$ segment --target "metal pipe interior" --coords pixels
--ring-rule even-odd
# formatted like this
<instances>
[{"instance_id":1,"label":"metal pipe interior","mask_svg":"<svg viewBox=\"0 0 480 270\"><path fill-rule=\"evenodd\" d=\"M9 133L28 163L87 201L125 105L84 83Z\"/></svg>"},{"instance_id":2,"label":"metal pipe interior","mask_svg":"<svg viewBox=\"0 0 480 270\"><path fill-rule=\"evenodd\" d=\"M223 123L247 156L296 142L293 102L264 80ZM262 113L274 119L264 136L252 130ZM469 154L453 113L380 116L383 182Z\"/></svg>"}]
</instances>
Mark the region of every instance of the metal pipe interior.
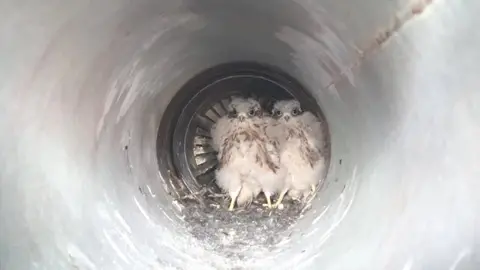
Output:
<instances>
[{"instance_id":1,"label":"metal pipe interior","mask_svg":"<svg viewBox=\"0 0 480 270\"><path fill-rule=\"evenodd\" d=\"M479 236L480 119L478 65L480 33L474 29L480 5L477 1L353 1L349 0L243 1L119 1L3 1L0 5L0 216L0 269L171 269L226 269L234 267L254 269L479 269ZM311 210L288 232L290 240L267 251L251 252L240 261L223 256L187 233L158 171L155 148L158 124L169 101L186 80L207 67L232 61L256 61L278 66L303 83L312 93L328 120L332 143L332 157L326 188L319 194Z\"/></svg>"}]
</instances>

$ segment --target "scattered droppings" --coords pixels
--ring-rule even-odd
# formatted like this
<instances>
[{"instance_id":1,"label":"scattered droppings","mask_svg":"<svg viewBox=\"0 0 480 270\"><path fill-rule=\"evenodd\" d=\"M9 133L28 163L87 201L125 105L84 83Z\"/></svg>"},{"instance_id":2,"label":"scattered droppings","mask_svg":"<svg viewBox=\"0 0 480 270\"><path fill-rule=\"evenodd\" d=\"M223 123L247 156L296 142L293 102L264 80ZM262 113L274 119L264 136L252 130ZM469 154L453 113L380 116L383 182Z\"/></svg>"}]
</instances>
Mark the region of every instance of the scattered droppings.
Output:
<instances>
[{"instance_id":1,"label":"scattered droppings","mask_svg":"<svg viewBox=\"0 0 480 270\"><path fill-rule=\"evenodd\" d=\"M240 207L231 212L227 210L229 198L222 196L211 196L205 195L206 207L194 201L190 200L182 201L184 209L182 213L186 222L188 231L195 237L205 243L210 243L207 248L218 252L225 256L239 259L251 252L260 250L269 251L275 246L288 240L288 236L279 237L282 233L290 228L299 218L304 205L298 202L289 202L279 205L280 209L265 209L261 200L255 201L247 208Z\"/></svg>"},{"instance_id":2,"label":"scattered droppings","mask_svg":"<svg viewBox=\"0 0 480 270\"><path fill-rule=\"evenodd\" d=\"M172 204L178 212L181 212L183 209L184 208L182 204L181 203L180 204L178 200L174 200L172 203Z\"/></svg>"}]
</instances>

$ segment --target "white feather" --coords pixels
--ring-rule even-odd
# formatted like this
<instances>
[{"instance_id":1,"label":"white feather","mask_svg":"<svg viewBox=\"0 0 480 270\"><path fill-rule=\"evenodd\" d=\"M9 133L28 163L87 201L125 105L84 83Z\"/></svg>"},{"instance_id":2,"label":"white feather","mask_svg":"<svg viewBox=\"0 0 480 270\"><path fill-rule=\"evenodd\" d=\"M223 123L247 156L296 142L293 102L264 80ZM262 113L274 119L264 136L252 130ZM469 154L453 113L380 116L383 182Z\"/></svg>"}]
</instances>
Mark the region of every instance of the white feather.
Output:
<instances>
[{"instance_id":1,"label":"white feather","mask_svg":"<svg viewBox=\"0 0 480 270\"><path fill-rule=\"evenodd\" d=\"M268 192L274 192L284 185L275 183L279 177L274 169L273 171L271 166L279 167L280 161L278 154L273 144L269 142L264 130L264 123L260 114L252 116L248 112L253 109L257 111L261 110L260 105L257 101L250 99L234 98L229 106L229 111L236 110L237 116L229 118L226 116L222 117L212 129L212 135L213 145L218 151L219 168L216 172L216 180L219 187L228 192L232 200L236 197L238 205L246 204L252 201L261 191ZM240 121L240 117L244 117L244 121Z\"/></svg>"},{"instance_id":2,"label":"white feather","mask_svg":"<svg viewBox=\"0 0 480 270\"><path fill-rule=\"evenodd\" d=\"M264 116L262 124L264 134L266 138L265 146L269 154L270 159L273 164L279 168L272 174L267 174L262 177L260 181L263 192L272 195L278 193L282 191L285 184L285 179L287 172L286 168L282 164L280 158L279 150L280 144L282 140L282 126L278 124L276 120L268 116Z\"/></svg>"},{"instance_id":3,"label":"white feather","mask_svg":"<svg viewBox=\"0 0 480 270\"><path fill-rule=\"evenodd\" d=\"M325 145L324 133L321 121L310 112L304 112L297 115L294 111L300 112L300 103L295 100L289 100L287 101L279 101L274 106L274 114L278 117L276 126L269 134L270 138L275 138L279 141L280 147L280 156L281 164L286 168L287 172L284 189L288 191L289 196L296 198L304 197L310 193L312 186L316 186L321 181L325 174L325 159L323 152Z\"/></svg>"},{"instance_id":4,"label":"white feather","mask_svg":"<svg viewBox=\"0 0 480 270\"><path fill-rule=\"evenodd\" d=\"M212 142L212 146L215 151L219 151L221 143L224 141L224 137L226 137L229 129L231 127L231 123L227 117L222 117L214 124L211 130Z\"/></svg>"}]
</instances>

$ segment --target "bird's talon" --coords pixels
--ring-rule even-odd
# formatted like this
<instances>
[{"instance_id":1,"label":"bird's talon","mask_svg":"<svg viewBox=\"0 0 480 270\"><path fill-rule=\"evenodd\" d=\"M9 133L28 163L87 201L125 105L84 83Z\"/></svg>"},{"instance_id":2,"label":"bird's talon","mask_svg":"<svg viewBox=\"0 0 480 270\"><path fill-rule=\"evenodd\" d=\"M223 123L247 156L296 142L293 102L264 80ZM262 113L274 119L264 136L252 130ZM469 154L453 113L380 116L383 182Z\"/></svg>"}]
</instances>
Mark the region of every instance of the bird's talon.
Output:
<instances>
[{"instance_id":1,"label":"bird's talon","mask_svg":"<svg viewBox=\"0 0 480 270\"><path fill-rule=\"evenodd\" d=\"M262 205L262 206L268 208L266 209L271 209L276 208L274 206L270 204L270 205L266 203L265 203L263 204Z\"/></svg>"},{"instance_id":2,"label":"bird's talon","mask_svg":"<svg viewBox=\"0 0 480 270\"><path fill-rule=\"evenodd\" d=\"M277 198L277 202L272 206L275 208L277 208L282 202L286 193L287 193L288 189L285 189L280 195L278 199Z\"/></svg>"},{"instance_id":3,"label":"bird's talon","mask_svg":"<svg viewBox=\"0 0 480 270\"><path fill-rule=\"evenodd\" d=\"M267 206L270 210L272 207L272 203L271 202L270 195L266 194L265 195L267 202Z\"/></svg>"},{"instance_id":4,"label":"bird's talon","mask_svg":"<svg viewBox=\"0 0 480 270\"><path fill-rule=\"evenodd\" d=\"M235 201L236 200L232 199L229 206L228 210L231 211L233 211L235 203Z\"/></svg>"}]
</instances>

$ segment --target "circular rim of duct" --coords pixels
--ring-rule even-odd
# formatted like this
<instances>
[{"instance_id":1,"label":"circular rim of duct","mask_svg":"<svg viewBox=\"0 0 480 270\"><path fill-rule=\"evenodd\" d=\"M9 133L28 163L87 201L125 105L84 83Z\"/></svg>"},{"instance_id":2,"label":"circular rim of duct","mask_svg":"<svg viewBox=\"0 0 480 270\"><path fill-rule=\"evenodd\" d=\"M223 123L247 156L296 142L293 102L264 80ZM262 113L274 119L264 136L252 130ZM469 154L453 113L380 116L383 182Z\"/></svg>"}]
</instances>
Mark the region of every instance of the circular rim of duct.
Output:
<instances>
[{"instance_id":1,"label":"circular rim of duct","mask_svg":"<svg viewBox=\"0 0 480 270\"><path fill-rule=\"evenodd\" d=\"M201 117L203 123L208 120L210 126L214 124L215 119L208 119L205 114L212 111L212 106L219 105L225 107L225 101L234 96L253 97L259 100L263 107L268 110L274 101L279 99L294 98L301 102L302 107L313 112L326 123L324 115L318 104L305 87L290 75L278 68L270 65L254 62L231 62L214 66L204 70L191 78L178 91L167 107L160 124L157 136L157 155L160 173L166 181L171 195L183 196L187 194L195 194L214 180L212 176L216 167L216 162L209 163L207 167L199 168L195 158L195 139L199 136L208 137L210 131L206 128L198 129L197 119ZM261 93L254 90L246 90L245 85L239 86L239 81L247 79L263 81L273 86L272 90ZM209 152L207 162L216 159L216 153ZM210 174L210 180L199 180L200 176ZM329 143L328 123L326 124L326 138ZM218 186L213 185L212 192L219 192ZM217 111L216 117L220 117L224 112ZM330 144L328 143L327 151L330 152ZM327 158L327 169L330 162ZM266 98L271 95L272 99Z\"/></svg>"}]
</instances>

